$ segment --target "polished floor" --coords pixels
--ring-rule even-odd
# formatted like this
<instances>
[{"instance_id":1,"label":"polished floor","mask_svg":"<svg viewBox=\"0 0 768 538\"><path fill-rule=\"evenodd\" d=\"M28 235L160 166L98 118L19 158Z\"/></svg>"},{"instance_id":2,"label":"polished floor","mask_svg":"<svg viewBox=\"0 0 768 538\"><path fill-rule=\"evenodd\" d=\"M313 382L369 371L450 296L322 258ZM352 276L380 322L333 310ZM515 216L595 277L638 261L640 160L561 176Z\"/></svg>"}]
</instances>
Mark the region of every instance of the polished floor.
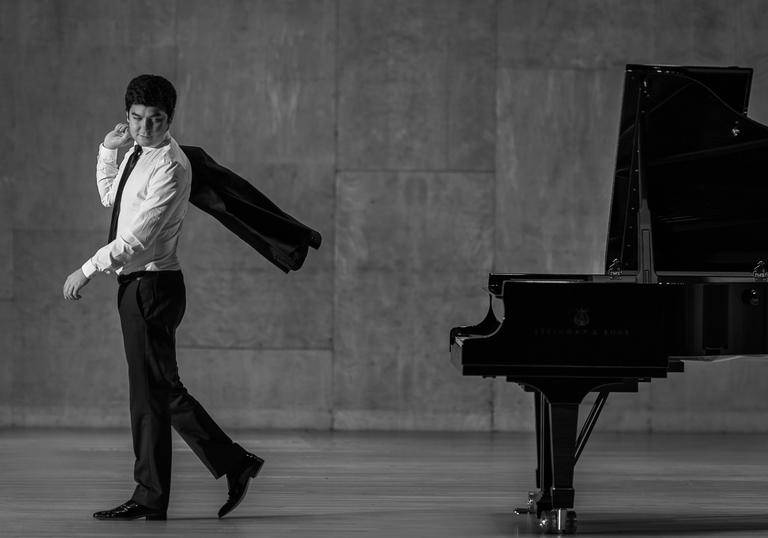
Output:
<instances>
[{"instance_id":1,"label":"polished floor","mask_svg":"<svg viewBox=\"0 0 768 538\"><path fill-rule=\"evenodd\" d=\"M129 431L0 429L0 537L111 537L115 536L232 537L333 537L362 536L396 538L419 537L506 537L539 535L532 517L513 515L514 507L524 504L527 490L533 488L534 440L531 434L239 432L235 439L268 461L242 505L226 519L218 520L215 513L226 497L226 483L213 480L180 439L175 441L172 501L167 522L106 522L92 520L91 512L121 504L133 491ZM691 536L723 537L768 536L768 435L688 435L594 434L576 470L576 506L579 536Z\"/></svg>"}]
</instances>

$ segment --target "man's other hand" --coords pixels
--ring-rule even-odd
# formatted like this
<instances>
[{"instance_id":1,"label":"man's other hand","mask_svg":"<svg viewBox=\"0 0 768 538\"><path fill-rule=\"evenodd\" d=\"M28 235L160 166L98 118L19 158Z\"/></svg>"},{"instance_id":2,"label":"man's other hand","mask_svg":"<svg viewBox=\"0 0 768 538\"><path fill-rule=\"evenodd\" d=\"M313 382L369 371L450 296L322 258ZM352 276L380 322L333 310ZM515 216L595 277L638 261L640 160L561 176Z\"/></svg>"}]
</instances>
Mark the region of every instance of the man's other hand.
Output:
<instances>
[{"instance_id":1,"label":"man's other hand","mask_svg":"<svg viewBox=\"0 0 768 538\"><path fill-rule=\"evenodd\" d=\"M86 277L82 270L83 269L78 269L67 277L63 287L63 295L66 300L77 300L81 299L79 292L81 288L82 288L90 282L90 279Z\"/></svg>"},{"instance_id":2,"label":"man's other hand","mask_svg":"<svg viewBox=\"0 0 768 538\"><path fill-rule=\"evenodd\" d=\"M103 144L107 149L115 149L130 145L133 141L127 124L123 123L118 123L112 131L108 132L105 136Z\"/></svg>"}]
</instances>

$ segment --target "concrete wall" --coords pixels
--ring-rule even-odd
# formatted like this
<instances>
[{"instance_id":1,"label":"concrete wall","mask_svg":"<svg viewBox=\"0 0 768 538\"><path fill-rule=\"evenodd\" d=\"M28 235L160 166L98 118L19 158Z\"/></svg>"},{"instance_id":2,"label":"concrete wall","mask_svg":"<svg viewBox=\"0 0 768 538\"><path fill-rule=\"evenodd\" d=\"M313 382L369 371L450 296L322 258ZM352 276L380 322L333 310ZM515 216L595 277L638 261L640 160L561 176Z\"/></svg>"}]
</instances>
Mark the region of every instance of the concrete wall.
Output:
<instances>
[{"instance_id":1,"label":"concrete wall","mask_svg":"<svg viewBox=\"0 0 768 538\"><path fill-rule=\"evenodd\" d=\"M182 380L220 422L230 427L530 430L531 396L504 382L461 377L447 361L449 327L480 321L485 303L481 288L489 271L601 272L625 63L744 65L756 68L750 115L768 124L768 4L760 1L509 0L85 1L4 0L0 5L0 341L0 425L127 425L126 370L111 278L97 278L84 290L85 300L67 304L59 293L65 277L103 243L110 213L99 205L93 176L97 145L106 131L123 118L122 96L128 79L141 72L160 72L175 82L181 97L172 133L182 143L201 145L222 163L245 174L282 207L323 232L325 243L300 272L285 276L206 215L191 209L180 252L188 288L188 311L177 338ZM601 422L603 430L768 431L768 363L748 362L688 367L688 373L645 385L639 394L613 396Z\"/></svg>"}]
</instances>

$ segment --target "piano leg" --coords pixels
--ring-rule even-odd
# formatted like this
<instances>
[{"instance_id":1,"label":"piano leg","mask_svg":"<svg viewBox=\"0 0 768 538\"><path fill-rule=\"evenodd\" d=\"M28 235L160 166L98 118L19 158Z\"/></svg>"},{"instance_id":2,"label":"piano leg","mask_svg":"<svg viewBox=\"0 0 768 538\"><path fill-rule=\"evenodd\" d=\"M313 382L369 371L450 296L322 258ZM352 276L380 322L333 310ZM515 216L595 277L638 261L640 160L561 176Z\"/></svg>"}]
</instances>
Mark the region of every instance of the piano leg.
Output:
<instances>
[{"instance_id":1,"label":"piano leg","mask_svg":"<svg viewBox=\"0 0 768 538\"><path fill-rule=\"evenodd\" d=\"M541 517L540 525L546 532L565 533L575 533L576 515L573 510L575 493L573 485L579 402L547 402L546 407L545 428L549 433L545 453L549 454L549 459L542 462L545 466L543 489L542 501L548 496L549 506L539 506L538 511Z\"/></svg>"},{"instance_id":2,"label":"piano leg","mask_svg":"<svg viewBox=\"0 0 768 538\"><path fill-rule=\"evenodd\" d=\"M536 419L537 455L536 485L539 491L529 493L529 507L515 510L518 514L536 513L541 527L547 533L568 534L576 531L576 514L573 510L575 494L573 484L577 453L585 444L609 391L637 391L637 382L629 382L620 378L585 378L571 381L565 386L559 380L547 378L529 378L525 381L515 380L527 390L534 392L534 402ZM577 436L579 405L587 394L595 391L601 393L581 435Z\"/></svg>"},{"instance_id":3,"label":"piano leg","mask_svg":"<svg viewBox=\"0 0 768 538\"><path fill-rule=\"evenodd\" d=\"M552 502L554 508L572 508L574 500L573 478L574 474L574 460L578 415L578 403L549 403L549 409L551 434L550 439L550 448L552 455Z\"/></svg>"},{"instance_id":4,"label":"piano leg","mask_svg":"<svg viewBox=\"0 0 768 538\"><path fill-rule=\"evenodd\" d=\"M539 432L537 436L538 468L537 469L538 473L537 482L538 493L536 501L536 510L537 518L541 516L542 511L546 511L552 509L552 498L551 494L552 482L552 461L551 438L550 405L545 396L541 393L537 393L539 402L539 411L537 419Z\"/></svg>"},{"instance_id":5,"label":"piano leg","mask_svg":"<svg viewBox=\"0 0 768 538\"><path fill-rule=\"evenodd\" d=\"M542 412L541 412L543 396L541 392L535 391L534 396L535 423L536 433L536 441L537 467L535 471L535 481L537 490L541 489L540 471L541 461L541 447L542 443L541 438L541 433L543 430L541 423L542 417Z\"/></svg>"},{"instance_id":6,"label":"piano leg","mask_svg":"<svg viewBox=\"0 0 768 538\"><path fill-rule=\"evenodd\" d=\"M542 471L550 468L550 454L548 450L542 450L542 447L549 447L549 430L548 413L543 413L542 408L547 405L543 395L539 390L534 390L535 427L536 435L536 456L537 466L535 470L535 480L536 490L528 492L527 506L514 509L515 514L520 515L536 514L537 519L541 514L541 510L548 510L552 508L549 492L551 481L550 475L542 476ZM542 484L547 484L545 488Z\"/></svg>"}]
</instances>

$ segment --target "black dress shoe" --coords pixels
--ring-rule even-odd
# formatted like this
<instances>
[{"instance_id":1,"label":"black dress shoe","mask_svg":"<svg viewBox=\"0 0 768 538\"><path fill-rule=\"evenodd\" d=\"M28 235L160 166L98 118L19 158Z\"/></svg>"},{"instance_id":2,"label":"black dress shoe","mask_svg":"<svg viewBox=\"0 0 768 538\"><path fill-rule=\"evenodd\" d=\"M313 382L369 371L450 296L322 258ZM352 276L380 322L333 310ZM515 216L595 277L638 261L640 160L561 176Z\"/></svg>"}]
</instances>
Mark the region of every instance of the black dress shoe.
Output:
<instances>
[{"instance_id":1,"label":"black dress shoe","mask_svg":"<svg viewBox=\"0 0 768 538\"><path fill-rule=\"evenodd\" d=\"M138 504L131 500L111 510L100 511L93 514L93 517L100 520L132 520L142 518L146 518L146 520L167 520L166 511L149 508Z\"/></svg>"},{"instance_id":2,"label":"black dress shoe","mask_svg":"<svg viewBox=\"0 0 768 538\"><path fill-rule=\"evenodd\" d=\"M221 518L238 506L245 496L247 492L250 480L258 474L264 464L264 460L253 454L246 452L243 464L238 469L227 474L228 488L229 488L227 501L220 509L217 517Z\"/></svg>"}]
</instances>

